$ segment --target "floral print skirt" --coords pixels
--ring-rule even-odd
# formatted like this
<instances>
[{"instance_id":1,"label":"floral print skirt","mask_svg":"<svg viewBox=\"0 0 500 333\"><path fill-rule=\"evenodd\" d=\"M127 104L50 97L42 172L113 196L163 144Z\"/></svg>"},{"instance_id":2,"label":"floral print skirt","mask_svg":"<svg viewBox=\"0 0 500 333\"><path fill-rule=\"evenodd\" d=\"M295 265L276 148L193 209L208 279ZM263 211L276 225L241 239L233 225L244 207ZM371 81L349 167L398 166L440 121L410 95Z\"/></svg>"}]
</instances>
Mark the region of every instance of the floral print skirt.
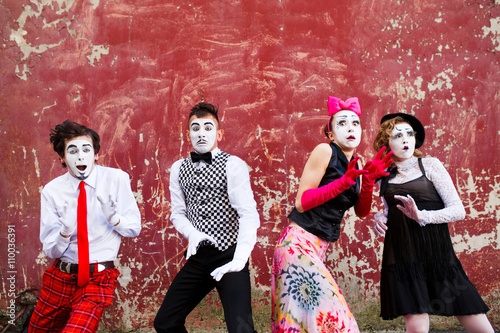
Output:
<instances>
[{"instance_id":1,"label":"floral print skirt","mask_svg":"<svg viewBox=\"0 0 500 333\"><path fill-rule=\"evenodd\" d=\"M286 228L280 238L274 252L272 267L272 333L287 332L307 333L360 332L355 319L335 280L327 269L323 262L329 243L304 230L300 227L291 225Z\"/></svg>"}]
</instances>

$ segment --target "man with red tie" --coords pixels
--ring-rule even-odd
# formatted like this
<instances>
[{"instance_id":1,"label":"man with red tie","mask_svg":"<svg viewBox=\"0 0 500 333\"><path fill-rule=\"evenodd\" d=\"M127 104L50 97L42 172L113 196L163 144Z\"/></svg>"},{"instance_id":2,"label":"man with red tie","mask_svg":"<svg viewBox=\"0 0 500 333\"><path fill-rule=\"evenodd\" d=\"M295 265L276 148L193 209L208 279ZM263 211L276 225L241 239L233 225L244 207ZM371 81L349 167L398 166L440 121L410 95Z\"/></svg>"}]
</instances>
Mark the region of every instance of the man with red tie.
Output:
<instances>
[{"instance_id":1,"label":"man with red tie","mask_svg":"<svg viewBox=\"0 0 500 333\"><path fill-rule=\"evenodd\" d=\"M55 260L54 264L45 272L40 296L30 322L29 332L65 331L78 332L96 332L104 309L111 304L119 273L114 264L121 242L121 237L136 237L141 231L141 219L139 210L130 186L130 176L122 170L96 165L100 144L99 135L93 130L77 123L67 120L50 131L50 139L54 149L58 154L63 167L68 167L68 172L54 179L45 186L41 194L41 222L40 237L44 253Z\"/></svg>"}]
</instances>

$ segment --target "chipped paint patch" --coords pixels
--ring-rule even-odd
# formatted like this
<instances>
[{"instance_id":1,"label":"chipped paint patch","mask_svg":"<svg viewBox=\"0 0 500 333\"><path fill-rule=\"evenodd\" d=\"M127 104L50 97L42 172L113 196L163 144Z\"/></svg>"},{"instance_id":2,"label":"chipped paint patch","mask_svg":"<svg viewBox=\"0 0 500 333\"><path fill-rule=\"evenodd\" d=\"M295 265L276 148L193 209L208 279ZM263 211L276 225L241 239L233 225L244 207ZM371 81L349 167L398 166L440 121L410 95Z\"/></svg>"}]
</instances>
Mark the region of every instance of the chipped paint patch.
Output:
<instances>
[{"instance_id":1,"label":"chipped paint patch","mask_svg":"<svg viewBox=\"0 0 500 333\"><path fill-rule=\"evenodd\" d=\"M479 235L472 235L468 232L458 235L452 236L453 247L457 253L464 252L468 254L475 252L481 251L484 247L491 247L496 250L500 250L500 225L497 225L496 230L489 233L483 233Z\"/></svg>"},{"instance_id":2,"label":"chipped paint patch","mask_svg":"<svg viewBox=\"0 0 500 333\"><path fill-rule=\"evenodd\" d=\"M89 60L89 64L94 67L96 67L95 66L94 62L98 61L101 59L101 55L105 55L109 54L109 47L105 47L101 45L93 45L92 48L92 53L88 56L87 57Z\"/></svg>"},{"instance_id":3,"label":"chipped paint patch","mask_svg":"<svg viewBox=\"0 0 500 333\"><path fill-rule=\"evenodd\" d=\"M35 260L36 264L43 266L47 266L49 263L49 258L45 255L43 251L40 251L36 259Z\"/></svg>"},{"instance_id":4,"label":"chipped paint patch","mask_svg":"<svg viewBox=\"0 0 500 333\"><path fill-rule=\"evenodd\" d=\"M493 45L496 45L495 48L496 51L500 51L500 18L496 17L498 18L494 18L490 19L490 26L488 27L483 27L483 38L487 38L491 33L491 38Z\"/></svg>"}]
</instances>

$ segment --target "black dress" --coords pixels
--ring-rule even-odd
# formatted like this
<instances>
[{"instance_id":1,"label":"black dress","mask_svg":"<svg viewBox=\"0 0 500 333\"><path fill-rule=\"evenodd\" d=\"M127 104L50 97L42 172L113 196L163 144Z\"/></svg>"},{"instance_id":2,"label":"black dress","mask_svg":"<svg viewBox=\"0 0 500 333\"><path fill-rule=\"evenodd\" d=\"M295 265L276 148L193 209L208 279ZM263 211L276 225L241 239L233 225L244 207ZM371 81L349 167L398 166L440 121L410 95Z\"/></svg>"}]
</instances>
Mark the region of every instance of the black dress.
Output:
<instances>
[{"instance_id":1,"label":"black dress","mask_svg":"<svg viewBox=\"0 0 500 333\"><path fill-rule=\"evenodd\" d=\"M438 210L444 208L443 201L431 182L426 176L421 159L418 160L423 176L402 184L394 184L388 183L388 178L382 179L381 192L388 205L388 228L385 238L381 274L380 290L381 294L381 317L387 320L408 314L419 314L423 313L446 316L456 316L486 313L489 309L483 301L475 288L468 278L454 252L447 223L437 224L428 224L422 227L415 221L409 218L396 207L401 201L394 199L395 195L411 195L415 201L419 210Z\"/></svg>"}]
</instances>

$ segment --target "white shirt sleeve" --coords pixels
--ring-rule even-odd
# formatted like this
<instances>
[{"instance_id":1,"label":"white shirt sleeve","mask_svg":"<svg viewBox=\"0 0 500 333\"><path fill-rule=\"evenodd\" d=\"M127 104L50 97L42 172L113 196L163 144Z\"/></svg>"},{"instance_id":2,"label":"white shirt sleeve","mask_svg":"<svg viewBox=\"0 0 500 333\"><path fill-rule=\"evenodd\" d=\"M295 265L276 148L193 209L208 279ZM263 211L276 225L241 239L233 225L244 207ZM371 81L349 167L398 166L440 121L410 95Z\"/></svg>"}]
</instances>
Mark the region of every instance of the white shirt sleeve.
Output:
<instances>
[{"instance_id":1,"label":"white shirt sleeve","mask_svg":"<svg viewBox=\"0 0 500 333\"><path fill-rule=\"evenodd\" d=\"M186 206L185 197L179 183L179 177L180 167L183 161L184 160L178 160L172 165L170 173L170 183L169 187L171 198L171 214L170 219L175 228L184 238L188 239L188 236L191 231L195 230L195 228L188 219L186 213Z\"/></svg>"},{"instance_id":2,"label":"white shirt sleeve","mask_svg":"<svg viewBox=\"0 0 500 333\"><path fill-rule=\"evenodd\" d=\"M141 217L139 209L131 188L130 181L130 176L125 172L121 172L117 186L118 186L117 193L117 213L119 216L120 220L119 224L114 227L114 230L124 237L134 237L138 236L141 230Z\"/></svg>"},{"instance_id":3,"label":"white shirt sleeve","mask_svg":"<svg viewBox=\"0 0 500 333\"><path fill-rule=\"evenodd\" d=\"M231 156L228 160L227 165L228 197L233 208L237 211L239 218L239 230L234 259L242 259L246 262L249 258L257 239L257 230L260 225L260 219L256 208L256 204L251 187L248 168L245 162L241 159L235 156Z\"/></svg>"},{"instance_id":4,"label":"white shirt sleeve","mask_svg":"<svg viewBox=\"0 0 500 333\"><path fill-rule=\"evenodd\" d=\"M55 205L43 190L41 196L41 217L40 236L40 240L43 246L43 252L49 257L54 259L56 258L60 258L62 254L66 251L70 243L70 237L65 238L60 235L60 232L62 224L59 220L59 212L55 209Z\"/></svg>"}]
</instances>

